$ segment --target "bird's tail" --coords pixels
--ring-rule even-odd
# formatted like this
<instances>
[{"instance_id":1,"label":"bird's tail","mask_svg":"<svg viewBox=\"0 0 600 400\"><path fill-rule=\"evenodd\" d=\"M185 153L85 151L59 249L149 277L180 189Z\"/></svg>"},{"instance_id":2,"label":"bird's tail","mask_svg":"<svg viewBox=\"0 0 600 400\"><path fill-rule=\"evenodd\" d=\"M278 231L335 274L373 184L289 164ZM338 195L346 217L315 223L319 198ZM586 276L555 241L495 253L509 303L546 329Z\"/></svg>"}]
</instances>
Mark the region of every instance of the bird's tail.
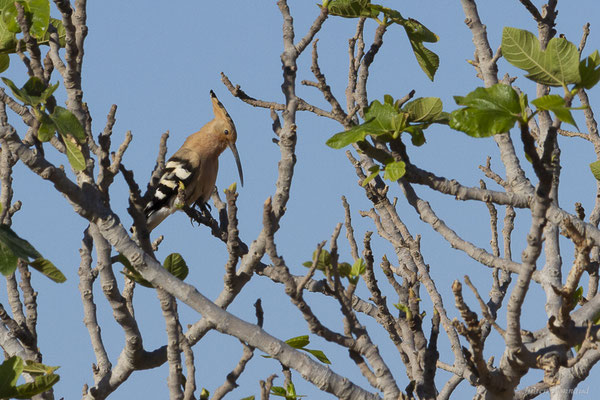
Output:
<instances>
[{"instance_id":1,"label":"bird's tail","mask_svg":"<svg viewBox=\"0 0 600 400\"><path fill-rule=\"evenodd\" d=\"M171 208L163 206L163 207L153 211L149 214L146 214L148 231L151 232L155 228L165 219L174 212Z\"/></svg>"}]
</instances>

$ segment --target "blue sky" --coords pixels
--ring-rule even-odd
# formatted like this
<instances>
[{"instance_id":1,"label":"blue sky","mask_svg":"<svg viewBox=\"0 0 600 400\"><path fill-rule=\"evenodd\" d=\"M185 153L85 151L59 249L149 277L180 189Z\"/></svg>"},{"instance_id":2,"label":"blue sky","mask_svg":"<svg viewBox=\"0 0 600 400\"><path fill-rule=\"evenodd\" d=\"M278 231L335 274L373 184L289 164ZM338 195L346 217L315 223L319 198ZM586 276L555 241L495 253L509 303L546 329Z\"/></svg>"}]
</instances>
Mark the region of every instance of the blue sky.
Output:
<instances>
[{"instance_id":1,"label":"blue sky","mask_svg":"<svg viewBox=\"0 0 600 400\"><path fill-rule=\"evenodd\" d=\"M238 200L241 238L249 244L260 232L263 203L273 192L279 151L272 141L271 119L267 110L253 108L232 97L219 80L222 71L251 96L281 103L281 17L274 1L152 2L109 0L89 3L84 76L84 98L92 112L94 133L102 131L111 104L118 104L113 142L120 143L129 129L135 137L123 161L144 188L154 164L160 136L169 129L169 156L193 133L213 117L208 92L213 88L234 119L238 132L238 146L246 178ZM13 229L28 240L67 275L68 281L60 286L35 273L32 281L39 292L39 344L46 364L62 366L55 393L68 399L79 397L83 383L93 383L91 365L95 361L84 324L78 287L78 251L86 222L73 213L64 198L22 166L15 168L15 199L23 200L23 209L14 218ZM357 211L371 208L343 151L326 148L324 141L343 128L329 120L299 113L297 159L291 198L277 238L278 249L294 274L305 273L301 263L309 259L317 243L329 238L336 223L343 221L342 194L349 198L358 242L367 230L375 230L371 222L360 217ZM382 99L385 93L400 98L414 88L417 96L440 96L447 112L455 108L452 95L464 95L481 84L467 60L472 58L474 50L459 1L425 0L412 2L386 1L380 4L400 10L404 16L416 18L440 36L440 42L429 46L442 60L433 83L419 70L402 27L391 27L370 71L369 100ZM172 252L181 252L191 269L187 280L212 299L222 290L226 248L203 227L192 226L184 213L176 213L160 225L152 234L166 237L158 253L159 260ZM442 126L426 131L427 144L418 148L408 146L413 162L437 174L456 179L469 186L478 186L482 175L477 168L490 154L494 168L502 175L497 148L492 140L476 140ZM421 234L425 260L430 265L451 316L456 316L450 290L451 282L468 274L484 294L491 287L490 271L452 249L415 215L396 187L391 189L398 198L400 214L414 235ZM284 297L282 287L256 276L229 310L243 319L254 321L253 303L259 296L263 301L266 330L283 339L309 333L300 315ZM561 205L572 212L575 200L591 211L596 185L587 165L595 159L593 148L580 140L560 138L563 162ZM330 17L319 34L320 66L335 94L342 102L347 80L347 39L355 33L354 20ZM460 202L419 189L441 218L466 239L489 250L489 218L484 204ZM214 391L237 362L242 350L236 339L211 333L195 347L198 385ZM480 1L480 13L494 48L498 48L503 25L535 31L536 25L519 2ZM146 349L151 350L165 343L164 321L154 291L139 286L134 302ZM134 373L113 398L168 398L165 367ZM558 32L579 44L583 23L600 15L600 5L592 0L559 3ZM258 351L230 399L259 394L258 380L280 371L277 362L261 358ZM99 288L94 292L107 348L114 364L122 347L123 337ZM346 374L364 387L369 387L349 361L345 351L333 348L312 335L310 347L322 349L332 361L332 370ZM527 297L524 329L534 330L545 326L542 290L535 287ZM296 40L303 36L319 11L313 1L289 1L296 28ZM320 317L334 329L341 330L339 307L332 301L306 295ZM382 328L372 328L374 339L384 342L381 347L403 388L407 382L399 359ZM220 191L238 179L233 157L227 150L221 158L217 184ZM126 212L128 192L120 177L110 190L113 204L127 227L132 223ZM529 222L528 213L519 211L512 254L518 261ZM533 97L535 87L520 73L501 59L499 72L519 76L516 84ZM328 105L314 88L297 86L297 93L308 101L326 109ZM298 80L311 79L309 50L299 60ZM27 80L14 55L13 66L3 74L20 84ZM295 374L297 392L313 398L324 398ZM373 243L376 261L384 254L393 257L393 248L377 238ZM594 25L584 55L600 47L600 36ZM196 321L199 315L180 305L183 326ZM501 355L501 341L493 336L486 355ZM365 38L368 46L377 24L367 21ZM599 372L593 372L585 385L598 389ZM351 260L347 244L340 240L342 259ZM453 363L445 339L441 360ZM573 257L568 245L562 257L566 264ZM59 155L48 152L56 163L67 163ZM592 105L596 100L598 88L589 92ZM422 293L424 307L431 316L429 302ZM57 95L59 104L65 100L62 86ZM473 393L465 382L460 393ZM530 383L542 377L536 371ZM368 298L364 286L358 292ZM473 297L464 291L474 307Z\"/></svg>"}]
</instances>

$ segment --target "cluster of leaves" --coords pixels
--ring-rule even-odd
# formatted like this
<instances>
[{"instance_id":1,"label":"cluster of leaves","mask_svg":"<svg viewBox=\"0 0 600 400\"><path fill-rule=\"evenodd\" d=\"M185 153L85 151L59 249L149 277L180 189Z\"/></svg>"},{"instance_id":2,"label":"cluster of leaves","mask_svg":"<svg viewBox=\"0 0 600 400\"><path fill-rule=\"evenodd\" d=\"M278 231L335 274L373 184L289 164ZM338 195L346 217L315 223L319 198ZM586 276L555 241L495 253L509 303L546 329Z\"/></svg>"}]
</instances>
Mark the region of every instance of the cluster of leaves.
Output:
<instances>
[{"instance_id":1,"label":"cluster of leaves","mask_svg":"<svg viewBox=\"0 0 600 400\"><path fill-rule=\"evenodd\" d=\"M6 225L0 225L0 272L7 277L16 271L18 259L21 259L29 264L33 268L37 270L52 280L59 283L65 282L66 278L59 269L55 267L53 263L46 259L26 240L19 237L11 228Z\"/></svg>"},{"instance_id":2,"label":"cluster of leaves","mask_svg":"<svg viewBox=\"0 0 600 400\"><path fill-rule=\"evenodd\" d=\"M552 111L560 121L577 126L571 112L572 108L568 106L574 94L581 88L589 89L600 81L600 56L598 51L581 61L576 45L563 38L552 38L543 51L538 40L531 32L509 27L503 29L502 45L502 53L505 59L515 66L528 72L526 77L538 83L550 86L564 88L565 95L548 94L530 102L536 108L536 112L530 112L527 96L522 93L518 94L511 86L500 84L487 88L478 88L464 97L460 96L453 97L457 104L464 107L451 112L450 125L453 129L462 131L473 137L485 137L509 131L517 121L524 125L540 111Z\"/></svg>"},{"instance_id":3,"label":"cluster of leaves","mask_svg":"<svg viewBox=\"0 0 600 400\"><path fill-rule=\"evenodd\" d=\"M43 142L49 141L57 131L65 144L68 159L73 169L79 171L85 168L85 159L80 148L80 144L85 142L86 136L83 128L76 116L66 109L55 105L53 94L58 87L58 82L54 85L48 85L36 77L32 77L20 89L9 78L2 78L3 82L10 88L14 96L26 105L31 107L35 116L39 122L38 139ZM61 21L50 17L50 5L49 0L0 0L0 73L9 67L9 54L16 52L18 41L17 34L22 31L17 19L18 14L15 2L23 8L31 37L37 40L38 44L49 44L50 36L49 29L51 24L57 32L59 37L59 46L64 47L65 43L66 31Z\"/></svg>"},{"instance_id":4,"label":"cluster of leaves","mask_svg":"<svg viewBox=\"0 0 600 400\"><path fill-rule=\"evenodd\" d=\"M296 337L287 340L284 342L293 348L304 351L309 353L323 363L327 364L331 364L330 360L326 357L323 351L319 350L309 349L305 347L310 343L308 335L304 335Z\"/></svg>"},{"instance_id":5,"label":"cluster of leaves","mask_svg":"<svg viewBox=\"0 0 600 400\"><path fill-rule=\"evenodd\" d=\"M427 76L433 81L435 73L439 66L439 57L433 52L425 47L423 43L428 42L433 43L438 41L439 37L415 19L409 18L404 18L398 11L375 4L372 4L370 0L323 0L323 7L327 8L330 15L334 15L349 18L359 18L364 17L374 19L379 23L388 26L394 24L400 25L404 28L416 58L420 66Z\"/></svg>"},{"instance_id":6,"label":"cluster of leaves","mask_svg":"<svg viewBox=\"0 0 600 400\"><path fill-rule=\"evenodd\" d=\"M408 305L400 303L396 303L398 304L394 304L394 307L401 311L403 314L404 312L404 318L407 320L412 320L414 316ZM410 289L409 292L409 298L414 301L421 301L416 295L412 289ZM417 315L421 320L425 318L426 314L426 310Z\"/></svg>"},{"instance_id":7,"label":"cluster of leaves","mask_svg":"<svg viewBox=\"0 0 600 400\"><path fill-rule=\"evenodd\" d=\"M488 137L499 133L508 132L517 123L524 125L540 111L550 111L561 121L578 127L570 111L577 109L569 106L574 95L581 89L592 89L600 80L600 54L597 50L581 61L579 51L575 45L564 38L552 38L543 51L540 42L534 34L525 30L505 26L503 30L501 50L504 58L513 65L527 72L526 77L537 83L553 87L562 87L565 95L550 94L537 98L529 103L526 95L515 91L511 86L498 84L488 88L478 88L465 96L454 96L456 103L464 107L452 112L449 123L452 128L464 132L473 137ZM600 160L590 164L590 168L596 179L600 180ZM537 109L531 113L530 103Z\"/></svg>"},{"instance_id":8,"label":"cluster of leaves","mask_svg":"<svg viewBox=\"0 0 600 400\"><path fill-rule=\"evenodd\" d=\"M0 398L30 399L31 397L49 390L53 385L59 381L60 377L54 373L59 367L52 367L39 363L28 360L24 362L19 356L14 356L5 360L0 366ZM25 372L34 378L34 380L25 384L17 385L18 378Z\"/></svg>"},{"instance_id":9,"label":"cluster of leaves","mask_svg":"<svg viewBox=\"0 0 600 400\"><path fill-rule=\"evenodd\" d=\"M168 271L174 276L181 280L185 279L189 273L189 269L183 257L178 253L172 253L166 257L162 265ZM118 261L125 267L125 271L120 271L128 278L145 287L154 288L154 286L148 281L144 279L138 271L137 272L126 257L120 254L118 257Z\"/></svg>"},{"instance_id":10,"label":"cluster of leaves","mask_svg":"<svg viewBox=\"0 0 600 400\"><path fill-rule=\"evenodd\" d=\"M59 43L61 47L65 46L66 31L61 21L50 17L50 4L49 0L0 0L0 73L8 68L10 61L9 54L16 52L18 40L17 34L22 31L17 19L17 10L15 3L19 4L23 7L26 19L30 27L30 35L36 40L39 45L48 45L50 40L49 28L51 24L56 30L59 38Z\"/></svg>"},{"instance_id":11,"label":"cluster of leaves","mask_svg":"<svg viewBox=\"0 0 600 400\"><path fill-rule=\"evenodd\" d=\"M343 278L347 278L350 283L357 284L360 276L366 271L366 265L362 258L358 258L352 265L346 262L337 262L337 271L339 276ZM317 260L316 269L323 272L325 274L331 274L333 270L331 255L326 249L322 249ZM305 261L302 265L306 267L311 268L314 262L310 261ZM316 256L316 250L313 254L313 261Z\"/></svg>"},{"instance_id":12,"label":"cluster of leaves","mask_svg":"<svg viewBox=\"0 0 600 400\"><path fill-rule=\"evenodd\" d=\"M326 356L323 351L305 348L310 342L308 334L291 338L284 342L293 348L307 352L312 355L324 364L331 364L330 360ZM273 386L271 389L271 394L275 396L283 397L287 400L297 400L297 398L307 396L296 394L295 388L292 382L289 382L286 388L278 386ZM254 400L254 396L249 396L241 400ZM261 356L265 358L272 358L271 356L265 355ZM323 254L323 250L321 254Z\"/></svg>"},{"instance_id":13,"label":"cluster of leaves","mask_svg":"<svg viewBox=\"0 0 600 400\"><path fill-rule=\"evenodd\" d=\"M309 349L305 347L310 343L308 335L303 335L297 337L291 338L285 341L290 347L310 353L312 355L320 361L325 364L331 364L330 360L326 356L323 351L319 350ZM273 358L270 356L266 355L262 355L263 358Z\"/></svg>"},{"instance_id":14,"label":"cluster of leaves","mask_svg":"<svg viewBox=\"0 0 600 400\"><path fill-rule=\"evenodd\" d=\"M581 88L590 89L600 80L599 58L598 51L580 62L580 53L575 45L564 38L552 38L547 45L546 49L542 50L538 39L534 34L525 30L509 27L504 27L501 47L504 58L513 65L528 72L527 78L544 85L564 88L567 95L569 92L568 85L575 84L574 91Z\"/></svg>"},{"instance_id":15,"label":"cluster of leaves","mask_svg":"<svg viewBox=\"0 0 600 400\"><path fill-rule=\"evenodd\" d=\"M290 381L287 386L287 389L279 386L272 386L270 394L272 395L285 398L285 400L296 400L302 397L307 397L304 395L300 395L296 394L294 383Z\"/></svg>"},{"instance_id":16,"label":"cluster of leaves","mask_svg":"<svg viewBox=\"0 0 600 400\"><path fill-rule=\"evenodd\" d=\"M75 115L70 111L63 107L57 106L52 106L52 112L48 113L49 109L45 106L53 100L53 93L58 87L59 83L52 85L46 85L43 81L36 77L32 77L24 84L22 88L18 88L10 79L2 77L2 80L11 90L14 96L26 105L31 106L35 116L39 120L38 139L43 142L50 141L57 131L65 144L68 160L74 170L79 171L83 170L86 166L85 159L80 147L87 140L85 132L81 124Z\"/></svg>"},{"instance_id":17,"label":"cluster of leaves","mask_svg":"<svg viewBox=\"0 0 600 400\"><path fill-rule=\"evenodd\" d=\"M448 114L443 112L442 101L436 97L418 98L401 106L399 101L394 101L391 95L385 95L383 104L377 100L373 101L365 111L364 116L365 122L350 129L336 134L325 143L332 148L339 149L353 143L357 144L361 150L383 165L371 167L371 175L362 182L364 186L383 170L384 172L383 178L392 181L400 179L405 174L405 163L392 157L386 152L376 148L367 141L365 137L369 135L381 142L390 142L399 139L402 132L410 134L413 145L420 146L425 143L424 130L434 123L448 123Z\"/></svg>"}]
</instances>

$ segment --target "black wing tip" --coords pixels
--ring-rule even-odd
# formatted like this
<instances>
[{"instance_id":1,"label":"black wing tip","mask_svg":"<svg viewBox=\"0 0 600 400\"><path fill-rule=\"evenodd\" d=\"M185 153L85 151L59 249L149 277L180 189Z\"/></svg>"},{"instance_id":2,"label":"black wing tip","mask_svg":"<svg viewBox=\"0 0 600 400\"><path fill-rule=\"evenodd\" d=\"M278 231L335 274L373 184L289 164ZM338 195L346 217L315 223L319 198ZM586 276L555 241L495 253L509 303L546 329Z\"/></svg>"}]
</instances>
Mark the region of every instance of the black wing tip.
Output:
<instances>
[{"instance_id":1,"label":"black wing tip","mask_svg":"<svg viewBox=\"0 0 600 400\"><path fill-rule=\"evenodd\" d=\"M216 98L216 94L215 93L211 88L210 93L211 98Z\"/></svg>"}]
</instances>

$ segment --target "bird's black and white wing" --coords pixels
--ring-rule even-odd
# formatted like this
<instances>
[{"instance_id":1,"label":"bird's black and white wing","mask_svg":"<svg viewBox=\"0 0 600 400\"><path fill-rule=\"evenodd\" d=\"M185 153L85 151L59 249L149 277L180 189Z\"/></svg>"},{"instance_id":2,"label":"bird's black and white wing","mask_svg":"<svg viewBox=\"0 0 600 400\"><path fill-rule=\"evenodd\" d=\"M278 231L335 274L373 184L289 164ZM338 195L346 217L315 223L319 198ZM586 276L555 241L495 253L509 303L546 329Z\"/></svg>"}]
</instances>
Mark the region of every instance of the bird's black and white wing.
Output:
<instances>
[{"instance_id":1,"label":"bird's black and white wing","mask_svg":"<svg viewBox=\"0 0 600 400\"><path fill-rule=\"evenodd\" d=\"M168 160L165 167L165 171L160 179L153 197L145 207L144 212L147 219L148 229L151 231L167 217L175 211L175 201L180 187L184 189L189 186L193 179L194 172L199 166L192 165L191 161L181 154L176 154Z\"/></svg>"}]
</instances>

